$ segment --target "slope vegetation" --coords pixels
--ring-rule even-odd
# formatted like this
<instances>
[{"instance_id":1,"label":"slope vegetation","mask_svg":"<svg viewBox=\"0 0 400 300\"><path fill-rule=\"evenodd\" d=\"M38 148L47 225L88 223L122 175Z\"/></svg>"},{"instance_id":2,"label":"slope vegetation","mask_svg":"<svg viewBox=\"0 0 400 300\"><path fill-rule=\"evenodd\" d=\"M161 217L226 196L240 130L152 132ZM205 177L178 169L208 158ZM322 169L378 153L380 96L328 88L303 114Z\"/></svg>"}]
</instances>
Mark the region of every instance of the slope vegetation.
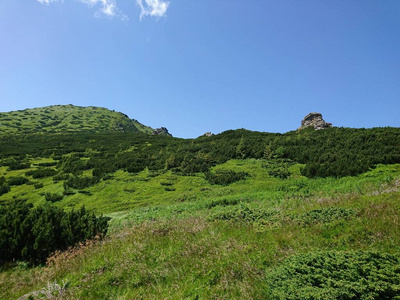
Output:
<instances>
[{"instance_id":1,"label":"slope vegetation","mask_svg":"<svg viewBox=\"0 0 400 300\"><path fill-rule=\"evenodd\" d=\"M0 206L0 237L5 255L0 270L0 299L42 299L385 299L400 299L400 201L400 128L353 129L345 128L330 128L322 131L306 130L277 134L232 130L213 136L188 140L129 132L99 133L91 132L0 135ZM55 229L55 213L59 215L61 232L74 244L62 244ZM82 237L94 237L86 242L76 238L80 232ZM106 215L97 218L88 211Z\"/></svg>"},{"instance_id":2,"label":"slope vegetation","mask_svg":"<svg viewBox=\"0 0 400 300\"><path fill-rule=\"evenodd\" d=\"M82 107L70 105L56 105L52 106L8 112L0 113L0 131L3 133L53 133L80 132L84 131L95 132L138 132L151 133L153 129L142 124L135 120L130 119L127 115L104 108L96 107Z\"/></svg>"}]
</instances>

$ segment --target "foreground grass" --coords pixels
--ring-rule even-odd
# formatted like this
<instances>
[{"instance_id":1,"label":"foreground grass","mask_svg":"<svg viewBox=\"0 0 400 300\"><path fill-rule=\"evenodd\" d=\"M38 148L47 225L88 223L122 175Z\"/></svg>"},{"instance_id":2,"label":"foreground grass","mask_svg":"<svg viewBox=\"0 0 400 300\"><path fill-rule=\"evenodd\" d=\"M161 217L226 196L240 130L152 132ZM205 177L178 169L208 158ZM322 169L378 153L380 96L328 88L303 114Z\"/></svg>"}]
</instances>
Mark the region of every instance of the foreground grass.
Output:
<instances>
[{"instance_id":1,"label":"foreground grass","mask_svg":"<svg viewBox=\"0 0 400 300\"><path fill-rule=\"evenodd\" d=\"M175 204L148 211L148 219L140 219L134 211L115 219L111 233L105 241L92 242L51 257L46 267L28 268L22 264L4 269L0 274L0 299L13 299L37 291L62 295L63 299L259 299L290 297L279 292L279 286L271 290L273 280L269 277L279 271L298 255L334 251L340 258L344 252L350 257L359 256L352 251L371 251L396 255L400 246L400 193L398 189L399 181L395 178L377 188L356 192L337 194L327 197L310 196L302 199L292 198L274 202L261 200L230 201L206 200L198 202L196 207L182 202L178 214ZM376 171L358 179L362 179L383 173ZM303 299L313 299L307 291L303 293Z\"/></svg>"}]
</instances>

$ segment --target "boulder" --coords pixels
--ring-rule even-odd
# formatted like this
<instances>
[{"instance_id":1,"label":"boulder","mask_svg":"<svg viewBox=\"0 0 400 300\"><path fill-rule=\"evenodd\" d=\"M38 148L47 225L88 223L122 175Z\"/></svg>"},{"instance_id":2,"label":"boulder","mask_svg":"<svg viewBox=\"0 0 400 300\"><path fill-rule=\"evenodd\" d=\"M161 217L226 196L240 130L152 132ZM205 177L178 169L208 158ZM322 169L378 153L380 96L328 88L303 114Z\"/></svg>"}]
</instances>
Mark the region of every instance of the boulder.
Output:
<instances>
[{"instance_id":1,"label":"boulder","mask_svg":"<svg viewBox=\"0 0 400 300\"><path fill-rule=\"evenodd\" d=\"M301 122L301 127L298 129L301 130L305 128L312 127L316 130L326 129L327 128L332 127L332 123L329 123L325 122L323 118L321 113L313 112L305 116L303 120Z\"/></svg>"},{"instance_id":2,"label":"boulder","mask_svg":"<svg viewBox=\"0 0 400 300\"><path fill-rule=\"evenodd\" d=\"M163 127L155 129L152 133L152 135L162 135L171 136L171 137L173 136L169 133L167 128Z\"/></svg>"}]
</instances>

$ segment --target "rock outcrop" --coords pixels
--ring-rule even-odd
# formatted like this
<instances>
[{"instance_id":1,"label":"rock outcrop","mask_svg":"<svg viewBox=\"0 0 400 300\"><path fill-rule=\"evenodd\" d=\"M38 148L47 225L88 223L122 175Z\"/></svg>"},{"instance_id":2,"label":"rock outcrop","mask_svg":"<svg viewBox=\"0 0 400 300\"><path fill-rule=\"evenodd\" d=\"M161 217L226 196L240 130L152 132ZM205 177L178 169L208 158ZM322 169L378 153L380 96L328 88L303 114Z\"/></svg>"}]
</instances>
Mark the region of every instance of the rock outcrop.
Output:
<instances>
[{"instance_id":1,"label":"rock outcrop","mask_svg":"<svg viewBox=\"0 0 400 300\"><path fill-rule=\"evenodd\" d=\"M316 130L325 129L331 127L332 127L332 123L329 123L325 122L323 118L321 113L313 112L311 113L310 113L306 116L304 118L301 122L301 127L298 129L301 130L305 128L312 127Z\"/></svg>"},{"instance_id":2,"label":"rock outcrop","mask_svg":"<svg viewBox=\"0 0 400 300\"><path fill-rule=\"evenodd\" d=\"M169 133L167 128L163 127L155 129L152 133L152 135L162 135L171 136L171 137L173 136Z\"/></svg>"},{"instance_id":3,"label":"rock outcrop","mask_svg":"<svg viewBox=\"0 0 400 300\"><path fill-rule=\"evenodd\" d=\"M214 135L214 134L210 132L205 132L207 133L203 134L203 136L208 137L210 137Z\"/></svg>"}]
</instances>

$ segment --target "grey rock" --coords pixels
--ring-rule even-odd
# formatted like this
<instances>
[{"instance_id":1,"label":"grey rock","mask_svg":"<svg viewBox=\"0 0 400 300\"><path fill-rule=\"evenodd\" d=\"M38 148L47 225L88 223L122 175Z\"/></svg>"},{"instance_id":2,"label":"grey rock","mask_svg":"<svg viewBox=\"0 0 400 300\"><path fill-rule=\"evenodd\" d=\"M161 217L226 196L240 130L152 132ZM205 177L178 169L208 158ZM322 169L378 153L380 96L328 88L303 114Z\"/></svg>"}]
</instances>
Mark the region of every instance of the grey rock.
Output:
<instances>
[{"instance_id":1,"label":"grey rock","mask_svg":"<svg viewBox=\"0 0 400 300\"><path fill-rule=\"evenodd\" d=\"M167 128L163 127L155 129L152 133L152 135L162 135L171 136L171 137L173 136L169 133Z\"/></svg>"},{"instance_id":2,"label":"grey rock","mask_svg":"<svg viewBox=\"0 0 400 300\"><path fill-rule=\"evenodd\" d=\"M329 123L325 122L323 118L321 113L313 112L305 116L303 120L301 122L301 127L298 129L301 130L305 128L312 127L316 130L326 129L327 128L332 127L332 123Z\"/></svg>"},{"instance_id":3,"label":"grey rock","mask_svg":"<svg viewBox=\"0 0 400 300\"><path fill-rule=\"evenodd\" d=\"M207 133L203 134L203 136L208 137L210 137L214 135L214 134L210 132L205 132Z\"/></svg>"}]
</instances>

